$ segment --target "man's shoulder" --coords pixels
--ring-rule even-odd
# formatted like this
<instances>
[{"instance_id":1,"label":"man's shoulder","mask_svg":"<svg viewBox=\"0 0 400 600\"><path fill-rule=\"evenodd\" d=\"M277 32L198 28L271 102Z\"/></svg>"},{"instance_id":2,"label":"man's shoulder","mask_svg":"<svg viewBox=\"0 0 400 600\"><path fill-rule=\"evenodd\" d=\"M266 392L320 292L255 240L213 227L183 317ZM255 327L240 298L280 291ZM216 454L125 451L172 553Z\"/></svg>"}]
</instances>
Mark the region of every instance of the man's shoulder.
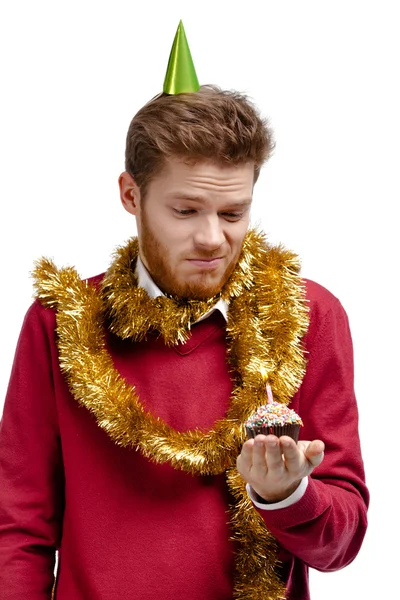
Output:
<instances>
[{"instance_id":1,"label":"man's shoulder","mask_svg":"<svg viewBox=\"0 0 400 600\"><path fill-rule=\"evenodd\" d=\"M336 307L341 305L339 300L332 292L322 285L312 280L305 278L303 278L307 302L310 304L310 310L318 310L324 312L331 310Z\"/></svg>"},{"instance_id":2,"label":"man's shoulder","mask_svg":"<svg viewBox=\"0 0 400 600\"><path fill-rule=\"evenodd\" d=\"M309 307L310 315L310 324L309 333L318 330L322 323L333 322L340 320L347 320L347 315L339 299L328 289L322 285L312 280L307 279L303 279L305 289L306 299Z\"/></svg>"},{"instance_id":3,"label":"man's shoulder","mask_svg":"<svg viewBox=\"0 0 400 600\"><path fill-rule=\"evenodd\" d=\"M25 322L38 324L40 321L47 328L52 329L56 326L56 309L45 305L38 297L35 297L27 311L25 318ZM99 289L105 273L101 273L94 276L82 279L82 281L87 283L90 286Z\"/></svg>"}]
</instances>

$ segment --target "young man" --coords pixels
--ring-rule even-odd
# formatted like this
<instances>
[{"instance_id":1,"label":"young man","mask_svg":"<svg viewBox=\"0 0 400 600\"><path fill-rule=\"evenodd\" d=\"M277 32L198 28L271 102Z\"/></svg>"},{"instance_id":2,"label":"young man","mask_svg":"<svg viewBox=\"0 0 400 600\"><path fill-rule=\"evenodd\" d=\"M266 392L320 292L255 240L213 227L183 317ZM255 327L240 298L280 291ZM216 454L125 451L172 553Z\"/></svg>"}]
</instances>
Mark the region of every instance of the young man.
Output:
<instances>
[{"instance_id":1,"label":"young man","mask_svg":"<svg viewBox=\"0 0 400 600\"><path fill-rule=\"evenodd\" d=\"M0 600L77 600L114 600L118 598L216 600L236 598L307 600L309 567L329 571L344 567L354 559L365 535L368 498L358 437L351 341L347 318L338 300L318 284L300 279L295 255L269 246L262 235L248 229L253 188L262 165L273 149L272 134L252 104L240 94L195 85L195 89L166 90L140 110L133 120L127 135L126 170L119 179L122 204L136 219L138 236L119 251L107 273L83 283L73 269L59 270L44 259L35 270L38 299L29 310L20 336L0 431ZM289 403L305 422L298 445L290 437L260 436L246 442L243 423L266 399L266 384L271 387L276 401ZM55 584L53 575L56 550L59 558Z\"/></svg>"}]
</instances>

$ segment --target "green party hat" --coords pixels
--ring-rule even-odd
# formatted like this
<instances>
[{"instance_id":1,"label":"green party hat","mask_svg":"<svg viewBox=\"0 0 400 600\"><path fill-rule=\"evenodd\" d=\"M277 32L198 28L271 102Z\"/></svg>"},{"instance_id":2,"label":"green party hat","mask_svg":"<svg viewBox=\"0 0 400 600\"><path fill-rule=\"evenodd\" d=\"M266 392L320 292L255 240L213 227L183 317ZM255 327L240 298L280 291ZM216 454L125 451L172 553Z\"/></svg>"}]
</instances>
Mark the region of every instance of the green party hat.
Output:
<instances>
[{"instance_id":1,"label":"green party hat","mask_svg":"<svg viewBox=\"0 0 400 600\"><path fill-rule=\"evenodd\" d=\"M194 66L191 54L182 22L180 20L171 51L163 87L163 92L172 95L197 92L200 87Z\"/></svg>"}]
</instances>

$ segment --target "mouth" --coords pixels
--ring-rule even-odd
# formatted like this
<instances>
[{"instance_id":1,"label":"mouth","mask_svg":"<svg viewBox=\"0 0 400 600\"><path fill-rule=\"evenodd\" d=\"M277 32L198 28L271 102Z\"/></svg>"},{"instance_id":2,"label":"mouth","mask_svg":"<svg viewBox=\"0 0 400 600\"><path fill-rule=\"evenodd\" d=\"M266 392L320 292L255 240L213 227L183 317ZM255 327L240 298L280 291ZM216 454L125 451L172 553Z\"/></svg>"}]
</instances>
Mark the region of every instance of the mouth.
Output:
<instances>
[{"instance_id":1,"label":"mouth","mask_svg":"<svg viewBox=\"0 0 400 600\"><path fill-rule=\"evenodd\" d=\"M210 269L215 268L220 265L221 261L222 261L223 257L217 257L215 258L204 258L188 259L189 262L194 266L196 266L200 268Z\"/></svg>"}]
</instances>

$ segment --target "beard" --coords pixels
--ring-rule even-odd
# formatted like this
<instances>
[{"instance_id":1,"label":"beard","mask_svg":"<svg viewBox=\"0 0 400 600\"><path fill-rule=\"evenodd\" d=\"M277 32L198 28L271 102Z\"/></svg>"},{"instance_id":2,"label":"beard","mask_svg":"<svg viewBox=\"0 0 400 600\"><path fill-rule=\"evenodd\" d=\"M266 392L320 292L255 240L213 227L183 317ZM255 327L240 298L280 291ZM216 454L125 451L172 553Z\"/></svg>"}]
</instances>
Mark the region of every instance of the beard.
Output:
<instances>
[{"instance_id":1,"label":"beard","mask_svg":"<svg viewBox=\"0 0 400 600\"><path fill-rule=\"evenodd\" d=\"M240 247L237 253L232 259L218 280L211 276L209 271L200 271L195 281L180 281L171 267L170 252L168 246L163 245L160 241L154 234L150 226L149 219L143 209L141 219L141 226L140 249L146 265L153 280L162 292L181 300L207 300L219 294L225 284L228 280L237 265L241 250ZM211 259L218 256L217 251L206 253L196 253L196 257L204 259Z\"/></svg>"}]
</instances>

